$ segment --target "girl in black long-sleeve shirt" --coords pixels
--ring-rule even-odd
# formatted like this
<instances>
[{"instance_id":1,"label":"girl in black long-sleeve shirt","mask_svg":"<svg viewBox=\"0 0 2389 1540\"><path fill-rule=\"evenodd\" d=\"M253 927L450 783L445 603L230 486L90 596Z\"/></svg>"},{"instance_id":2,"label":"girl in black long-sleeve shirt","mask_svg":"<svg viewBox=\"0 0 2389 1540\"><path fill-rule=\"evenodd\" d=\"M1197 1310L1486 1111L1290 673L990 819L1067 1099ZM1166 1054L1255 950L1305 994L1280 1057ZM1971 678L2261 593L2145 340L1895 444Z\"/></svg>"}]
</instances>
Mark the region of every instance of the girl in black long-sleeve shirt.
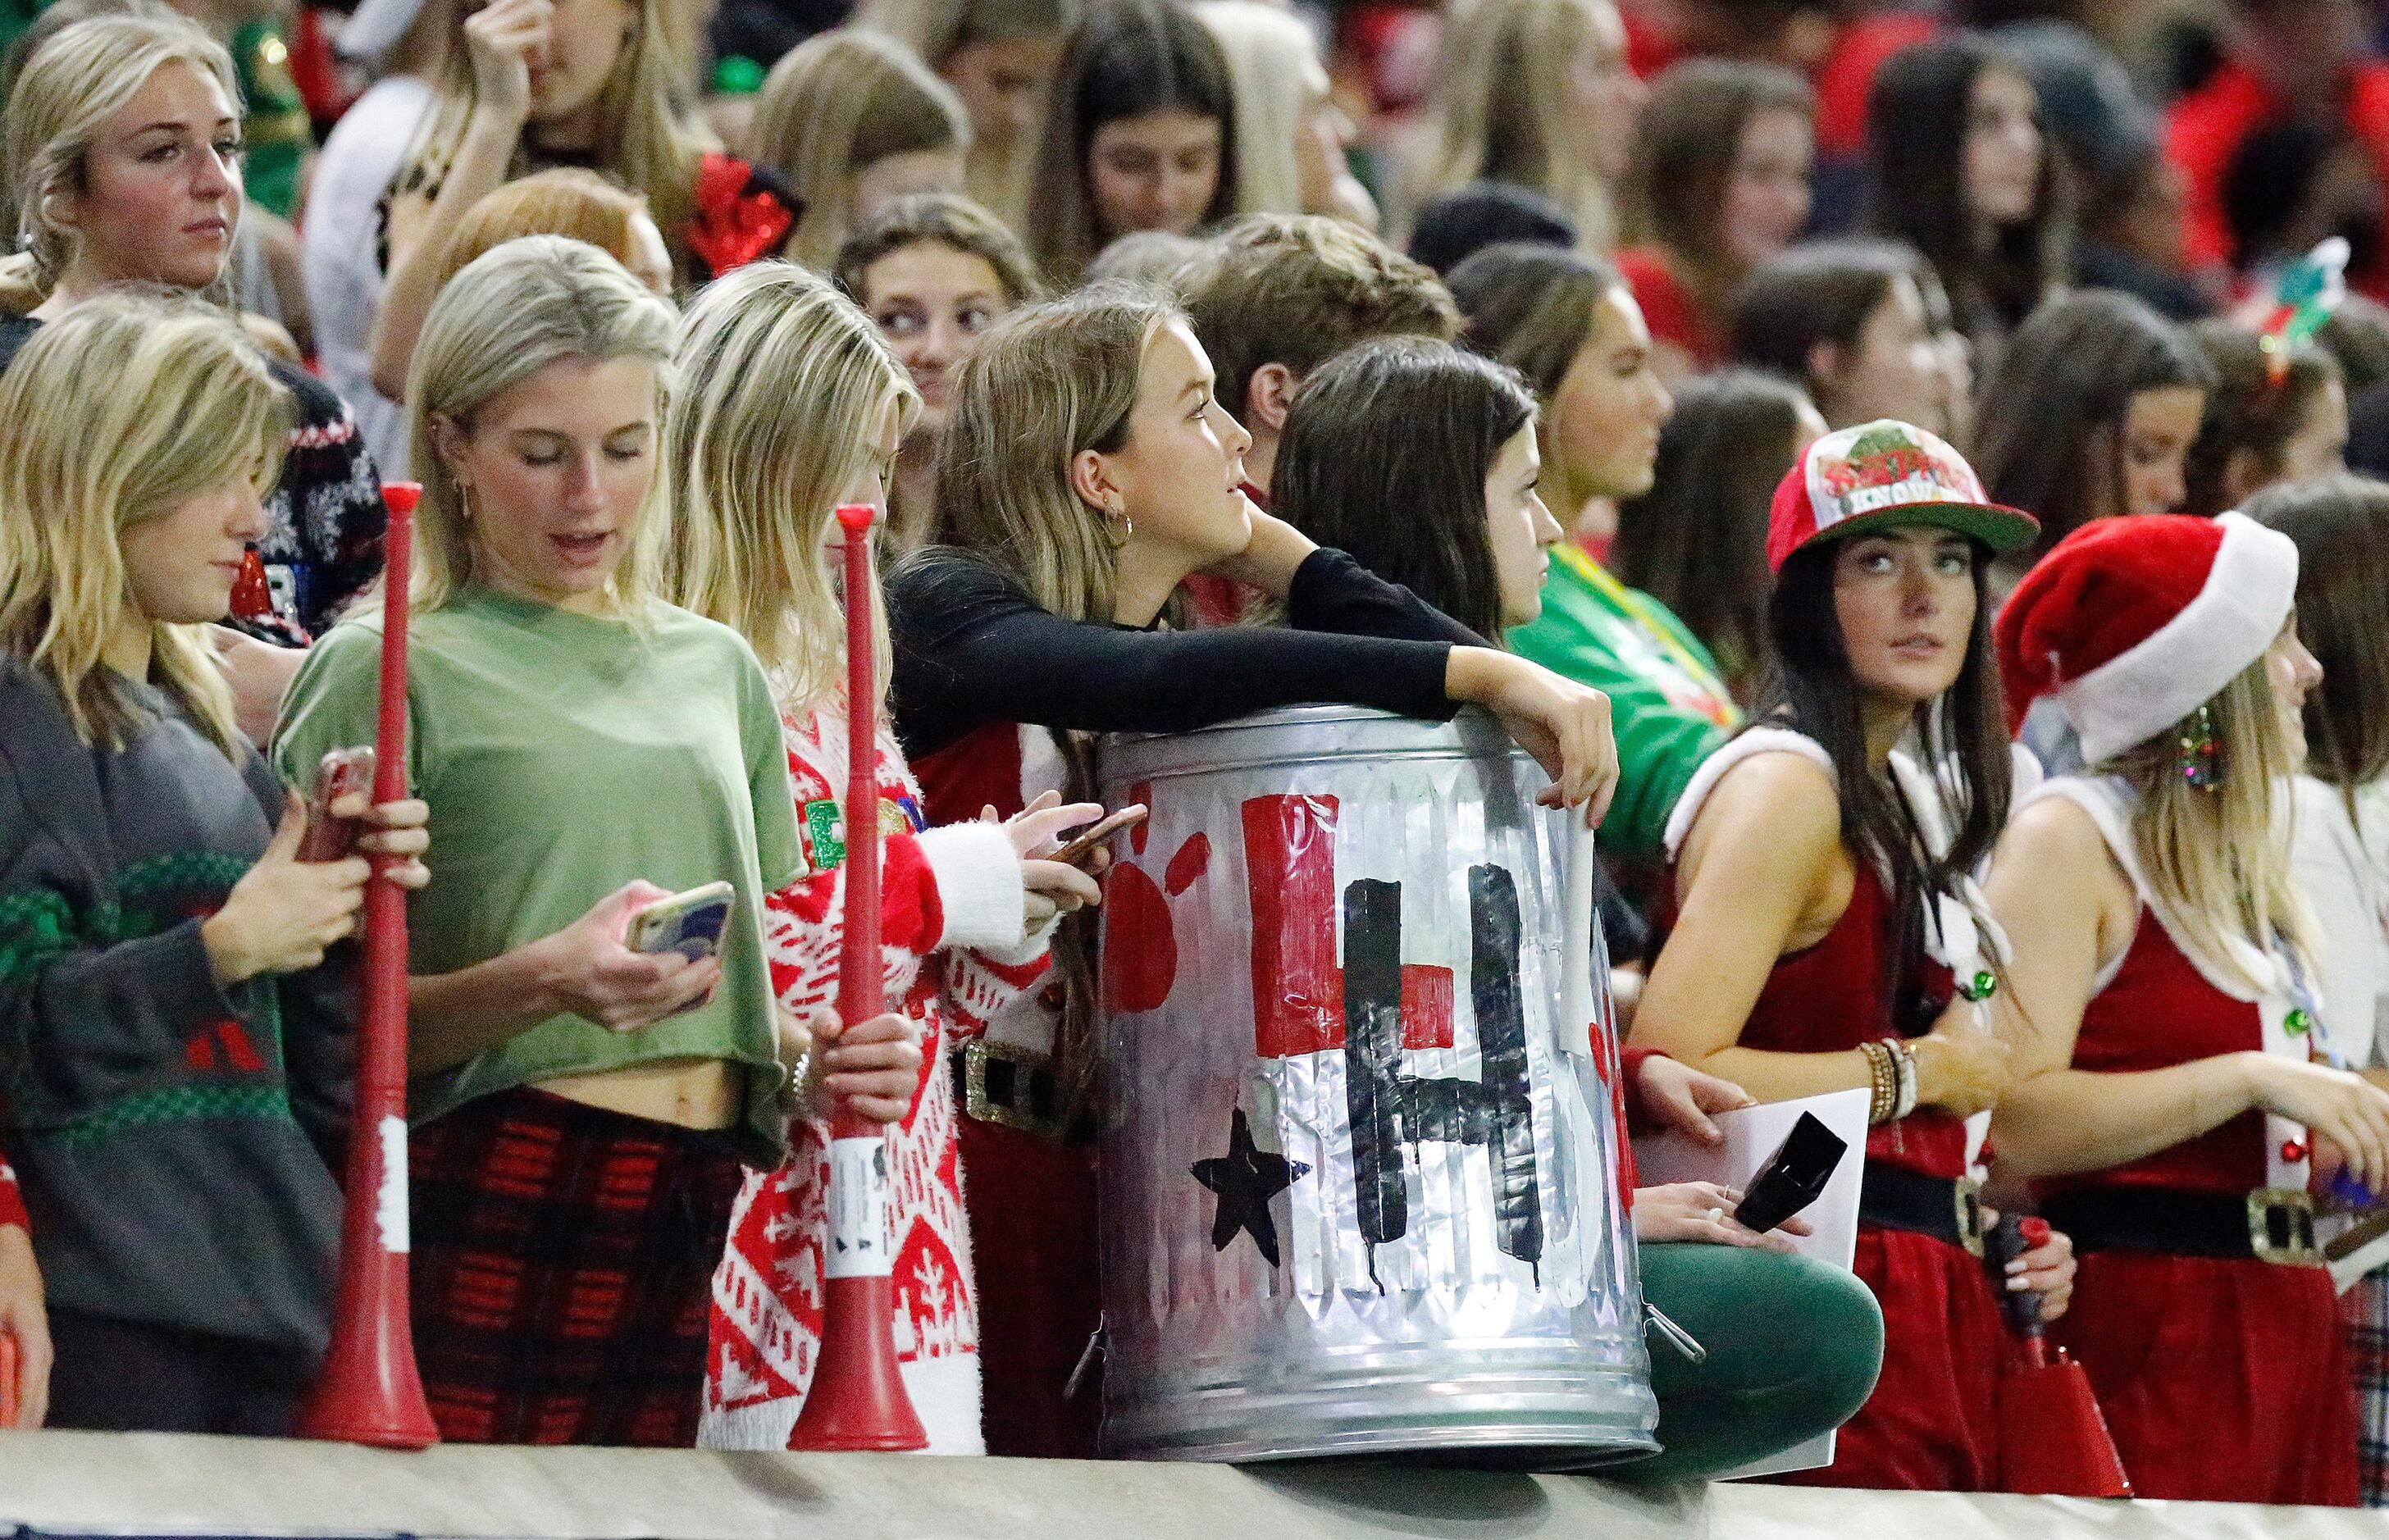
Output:
<instances>
[{"instance_id":1,"label":"girl in black long-sleeve shirt","mask_svg":"<svg viewBox=\"0 0 2389 1540\"><path fill-rule=\"evenodd\" d=\"M1240 490L1247 436L1213 397L1211 367L1181 313L1142 292L1096 289L1015 313L988 334L962 375L936 465L949 547L922 554L890 583L897 722L937 821L1016 809L1046 790L1091 790L1078 732L1182 731L1271 706L1342 702L1439 719L1466 703L1488 707L1554 775L1547 801L1605 806L1616 774L1605 698L1509 654L1254 508ZM986 1430L991 1454L1092 1456L1095 1393L1063 1394L1096 1325L1093 1179L1071 1092L1086 1083L1087 959L1064 946L1054 984L1026 993L964 1051L966 1118L961 1139L981 1291ZM1182 579L1200 570L1246 582L1285 602L1292 630L1155 630Z\"/></svg>"}]
</instances>

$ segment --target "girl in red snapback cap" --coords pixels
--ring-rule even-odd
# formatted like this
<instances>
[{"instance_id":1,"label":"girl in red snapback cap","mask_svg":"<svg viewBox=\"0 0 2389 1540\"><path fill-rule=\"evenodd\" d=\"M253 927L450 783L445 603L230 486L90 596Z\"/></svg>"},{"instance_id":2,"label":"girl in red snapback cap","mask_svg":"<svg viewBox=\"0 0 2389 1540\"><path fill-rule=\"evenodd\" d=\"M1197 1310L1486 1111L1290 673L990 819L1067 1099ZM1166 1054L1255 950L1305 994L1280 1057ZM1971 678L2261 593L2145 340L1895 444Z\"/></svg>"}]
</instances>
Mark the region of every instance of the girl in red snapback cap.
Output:
<instances>
[{"instance_id":1,"label":"girl in red snapback cap","mask_svg":"<svg viewBox=\"0 0 2389 1540\"><path fill-rule=\"evenodd\" d=\"M1777 578L1768 617L1776 666L1750 727L1715 754L1693 778L1668 821L1672 930L1646 984L1631 1039L1776 1101L1862 1088L1873 1096L1855 1268L1881 1303L1886 1324L1884 1368L1872 1397L1842 1432L1833 1466L1803 1478L1834 1485L1984 1491L1996 1485L1994 1383L2005 1328L1983 1262L1965 1117L1995 1106L2009 1079L2007 1046L1975 1009L1996 981L1998 947L1969 874L1989 849L2005 820L2012 768L1998 709L1984 592L1989 559L2033 539L2035 520L1988 502L1970 467L1936 436L1904 423L1879 420L1826 435L1785 476L1771 506L1767 554ZM2029 1254L2009 1287L2041 1291L2050 1309L2062 1309L2073 1272L2069 1250L2057 1237Z\"/></svg>"},{"instance_id":2,"label":"girl in red snapback cap","mask_svg":"<svg viewBox=\"0 0 2389 1540\"><path fill-rule=\"evenodd\" d=\"M2321 674L2293 622L2298 551L2287 537L2229 514L2100 521L2070 534L2027 576L1999 617L1997 636L2012 713L2050 694L2080 738L2087 770L2050 782L2025 801L1997 850L1987 892L2015 952L2007 1000L2020 1077L1997 1112L1999 1151L2084 1250L2079 1299L2063 1335L2088 1369L2138 1494L2145 1497L2354 1505L2357 1496L2355 1422L2331 1277L2316 1246L2309 1187L2319 1152L2369 1189L2389 1187L2389 1095L2332 1066L2311 993L2306 915L2293 885L2284 797L2305 751L2300 705Z\"/></svg>"}]
</instances>

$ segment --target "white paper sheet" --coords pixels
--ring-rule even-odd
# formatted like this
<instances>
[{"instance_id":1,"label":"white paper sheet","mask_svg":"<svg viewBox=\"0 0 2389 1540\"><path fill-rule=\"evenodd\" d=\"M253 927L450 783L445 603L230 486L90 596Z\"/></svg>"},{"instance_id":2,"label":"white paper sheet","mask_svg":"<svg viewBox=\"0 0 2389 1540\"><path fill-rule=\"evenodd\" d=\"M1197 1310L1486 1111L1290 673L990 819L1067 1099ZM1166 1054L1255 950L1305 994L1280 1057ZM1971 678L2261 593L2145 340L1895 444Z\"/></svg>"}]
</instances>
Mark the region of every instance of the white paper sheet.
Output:
<instances>
[{"instance_id":1,"label":"white paper sheet","mask_svg":"<svg viewBox=\"0 0 2389 1540\"><path fill-rule=\"evenodd\" d=\"M1785 1237L1800 1254L1847 1270L1852 1266L1871 1094L1860 1088L1817 1097L1766 1104L1712 1116L1726 1139L1720 1147L1705 1147L1677 1134L1662 1134L1635 1139L1638 1180L1646 1187L1690 1181L1707 1181L1744 1189L1779 1147L1803 1113L1811 1113L1849 1146L1819 1199L1801 1214L1812 1228L1811 1235ZM1820 1468L1832 1463L1835 1436L1829 1433L1716 1478L1724 1480Z\"/></svg>"}]
</instances>

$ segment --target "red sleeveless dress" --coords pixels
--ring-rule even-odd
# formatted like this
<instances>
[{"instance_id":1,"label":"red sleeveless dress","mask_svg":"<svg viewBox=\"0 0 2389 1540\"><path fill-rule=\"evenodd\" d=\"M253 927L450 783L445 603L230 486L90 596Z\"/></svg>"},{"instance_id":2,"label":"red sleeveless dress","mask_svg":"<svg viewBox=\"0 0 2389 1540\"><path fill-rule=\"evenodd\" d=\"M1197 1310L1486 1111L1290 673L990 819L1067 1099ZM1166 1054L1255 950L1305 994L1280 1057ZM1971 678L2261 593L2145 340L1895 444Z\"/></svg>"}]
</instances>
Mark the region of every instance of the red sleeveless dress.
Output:
<instances>
[{"instance_id":1,"label":"red sleeveless dress","mask_svg":"<svg viewBox=\"0 0 2389 1540\"><path fill-rule=\"evenodd\" d=\"M1874 1294L1884 1316L1884 1362L1873 1394L1839 1433L1832 1466L1775 1479L1805 1484L1886 1489L1980 1491L1997 1489L1995 1385L2006 1337L1999 1305L1982 1261L1959 1246L1928 1236L1860 1224L1853 1268ZM1897 1036L1884 983L1889 897L1869 860L1859 859L1850 904L1822 941L1778 961L1739 1038L1742 1047L1774 1051L1827 1053ZM1866 1159L1950 1180L1965 1176L1966 1130L1962 1120L1935 1108L1871 1130ZM1950 993L1948 971L1929 961L1924 963L1929 988L1943 999Z\"/></svg>"},{"instance_id":2,"label":"red sleeveless dress","mask_svg":"<svg viewBox=\"0 0 2389 1540\"><path fill-rule=\"evenodd\" d=\"M1800 1484L1882 1489L1995 1491L1998 1474L1995 1388L2007 1338L1999 1305L1983 1262L1962 1247L1923 1234L1860 1222L1852 1268L1875 1296L1884 1318L1884 1360L1873 1393L1838 1433L1834 1461L1825 1469L1768 1478ZM1888 966L1890 894L1870 860L1859 858L1849 904L1823 939L1778 959L1737 1039L1742 1048L1783 1052L1833 1052L1899 1036L1888 987L1900 972ZM1963 1119L1926 1107L1870 1131L1866 1160L1954 1182L1966 1175L1967 1135ZM1820 745L1788 730L1750 729L1705 765L1671 814L1667 841L1672 859L1708 794L1739 758L1771 749L1795 752L1830 771L1831 760ZM1928 956L1918 960L1927 998L1946 1001L1953 993L1950 972Z\"/></svg>"},{"instance_id":3,"label":"red sleeveless dress","mask_svg":"<svg viewBox=\"0 0 2389 1540\"><path fill-rule=\"evenodd\" d=\"M2050 1330L2085 1366L2140 1497L2353 1507L2358 1500L2357 1422L2333 1287L2324 1267L2105 1249L2082 1255L2071 1308ZM2259 1003L2232 998L2205 978L2145 904L2119 970L2085 1009L2072 1067L2101 1074L2151 1071L2264 1046ZM2239 1195L2268 1185L2265 1116L2254 1111L2143 1159L2081 1177L2035 1184L2042 1195L2130 1185Z\"/></svg>"}]
</instances>

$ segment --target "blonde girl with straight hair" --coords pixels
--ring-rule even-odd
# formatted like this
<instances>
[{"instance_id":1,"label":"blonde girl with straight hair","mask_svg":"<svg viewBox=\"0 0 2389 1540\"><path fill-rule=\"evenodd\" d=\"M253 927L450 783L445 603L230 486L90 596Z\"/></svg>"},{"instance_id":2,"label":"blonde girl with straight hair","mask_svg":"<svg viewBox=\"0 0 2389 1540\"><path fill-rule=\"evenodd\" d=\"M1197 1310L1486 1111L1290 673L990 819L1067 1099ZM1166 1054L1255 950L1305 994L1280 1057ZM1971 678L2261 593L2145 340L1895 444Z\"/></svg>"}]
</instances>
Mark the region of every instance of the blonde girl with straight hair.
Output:
<instances>
[{"instance_id":1,"label":"blonde girl with straight hair","mask_svg":"<svg viewBox=\"0 0 2389 1540\"><path fill-rule=\"evenodd\" d=\"M866 0L854 10L853 24L879 31L907 46L955 91L970 121L971 139L964 187L968 196L1016 228L1026 217L1028 190L1052 79L1077 7L1070 0Z\"/></svg>"},{"instance_id":2,"label":"blonde girl with straight hair","mask_svg":"<svg viewBox=\"0 0 2389 1540\"><path fill-rule=\"evenodd\" d=\"M508 181L556 165L590 165L642 197L665 237L679 282L691 287L745 261L777 251L795 218L790 201L741 160L727 155L688 103L694 96L690 46L674 0L494 0L459 18L459 33L405 160L381 204L383 266L390 277L375 328L375 385L393 399L403 389L408 354L436 294L446 235L481 197Z\"/></svg>"},{"instance_id":3,"label":"blonde girl with straight hair","mask_svg":"<svg viewBox=\"0 0 2389 1540\"><path fill-rule=\"evenodd\" d=\"M112 285L160 284L230 307L226 274L242 214L239 98L229 55L180 16L96 16L58 30L31 54L0 113L0 167L18 213L19 253L0 264L0 369L41 326ZM303 371L276 363L268 365L294 402L278 476L265 498L269 527L257 544L273 602L272 614L243 617L243 629L275 641L296 643L325 625L377 574L383 516L377 474L344 404ZM289 674L265 647L241 647L228 658L247 683L256 664L269 676L261 693L270 702Z\"/></svg>"},{"instance_id":4,"label":"blonde girl with straight hair","mask_svg":"<svg viewBox=\"0 0 2389 1540\"><path fill-rule=\"evenodd\" d=\"M803 209L784 254L819 273L827 274L850 229L905 194L959 191L970 140L970 126L954 92L901 45L869 29L843 28L808 39L776 63L760 90L748 143L757 161L784 180Z\"/></svg>"},{"instance_id":5,"label":"blonde girl with straight hair","mask_svg":"<svg viewBox=\"0 0 2389 1540\"><path fill-rule=\"evenodd\" d=\"M16 254L0 261L0 309L19 315L32 312L64 286L76 298L108 282L133 279L180 284L224 300L231 233L224 232L224 256L211 262L203 248L157 271L118 271L110 250L81 239L71 197L89 188L87 157L110 122L164 66L178 64L213 83L227 104L240 101L233 60L224 47L195 24L180 18L108 17L76 24L36 51L40 68L30 58L0 118L0 156L16 219ZM238 152L237 126L227 141L227 158Z\"/></svg>"},{"instance_id":6,"label":"blonde girl with straight hair","mask_svg":"<svg viewBox=\"0 0 2389 1540\"><path fill-rule=\"evenodd\" d=\"M2296 630L2299 548L2285 535L2229 513L2215 520L2166 515L2095 521L2068 535L2027 575L1999 617L1998 633L2012 721L2039 695L2051 695L2080 739L2088 770L2052 780L2022 802L1995 852L1987 892L2015 956L2004 1006L2018 1050L2017 1082L1998 1107L1992 1136L2004 1166L2033 1180L2039 1206L2083 1254L2063 1341L2087 1367L2138 1493L2168 1499L2354 1505L2358 1495L2356 1419L2332 1279L2315 1242L2309 1184L2341 1174L2373 1192L2389 1187L2389 1095L2348 1070L2317 989L2310 919L2292 877L2292 780L2306 760L2303 702L2322 673Z\"/></svg>"},{"instance_id":7,"label":"blonde girl with straight hair","mask_svg":"<svg viewBox=\"0 0 2389 1540\"><path fill-rule=\"evenodd\" d=\"M896 446L920 404L907 375L865 316L825 282L796 265L761 262L717 283L691 308L676 359L680 383L665 438L679 499L674 587L682 603L739 630L755 646L776 692L793 794L808 834L805 873L766 900L768 946L782 1008L800 1016L830 1003L844 947L843 846L826 821L846 795L849 764L843 605L850 599L872 607L884 691L888 652L875 592L843 593L837 505L882 503ZM888 999L901 1004L908 1036L941 1064L951 1032L973 1032L1041 966L1055 916L1099 898L1092 878L1070 866L1029 858L1101 808L1041 806L1007 826L975 820L933 829L891 726L882 717L875 749L885 840L881 935ZM746 1180L714 1289L712 1364L701 1442L722 1447L784 1448L821 1347L808 1292L824 1265L829 1123L815 1115L796 1121L788 1164ZM931 1074L893 1132L898 1166L932 1175L900 1186L890 1229L919 1242L918 1276L897 1334L906 1387L939 1453L982 1453L975 1289L960 1182L952 1078ZM921 986L931 955L942 953L941 989ZM733 1368L760 1360L773 1374Z\"/></svg>"},{"instance_id":8,"label":"blonde girl with straight hair","mask_svg":"<svg viewBox=\"0 0 2389 1540\"><path fill-rule=\"evenodd\" d=\"M45 341L37 358L47 358L87 333L91 348L70 390L34 393L17 376L8 417L0 421L0 506L13 511L0 525L0 649L48 674L79 736L96 746L118 751L147 714L129 706L108 655L131 628L148 627L149 671L230 757L238 758L230 693L198 625L142 615L129 589L121 536L125 528L239 478L261 496L277 470L289 401L254 350L227 349L216 317L196 307L103 299L101 316ZM156 319L160 335L145 349L131 329L143 319ZM95 445L114 451L99 465L89 463Z\"/></svg>"},{"instance_id":9,"label":"blonde girl with straight hair","mask_svg":"<svg viewBox=\"0 0 2389 1540\"><path fill-rule=\"evenodd\" d=\"M227 613L245 543L260 536L292 403L260 353L230 318L191 301L122 294L91 299L29 341L0 386L0 1134L42 1224L32 1248L45 1280L53 1363L46 1416L55 1426L286 1434L321 1354L340 1197L321 1150L342 1135L350 1096L340 971L325 958L353 929L368 873L363 855L307 863L297 859L309 817L236 729L231 696L200 631ZM368 807L357 795L334 810L367 821L362 848L402 857L392 878L409 888L424 881L421 804ZM27 1401L38 1424L45 1390L35 1366Z\"/></svg>"},{"instance_id":10,"label":"blonde girl with straight hair","mask_svg":"<svg viewBox=\"0 0 2389 1540\"><path fill-rule=\"evenodd\" d=\"M1375 201L1350 171L1344 153L1357 136L1357 128L1335 99L1315 36L1305 20L1286 7L1261 0L1197 0L1193 12L1213 32L1226 58L1234 83L1237 212L1332 214L1373 234L1379 223Z\"/></svg>"},{"instance_id":11,"label":"blonde girl with straight hair","mask_svg":"<svg viewBox=\"0 0 2389 1540\"><path fill-rule=\"evenodd\" d=\"M952 542L908 560L890 581L897 735L915 757L933 821L1018 810L1046 793L1092 789L1091 734L1108 730L1180 732L1269 706L1343 701L1434 719L1468 701L1488 705L1555 774L1551 801L1605 803L1614 757L1603 698L1488 645L1452 620L1255 508L1241 490L1248 437L1216 400L1213 369L1182 312L1152 291L1100 286L1016 312L988 331L963 368L936 461L940 516ZM1092 939L1081 922L1066 926L1056 948L1057 984L1010 1001L969 1049L971 1085L1017 1086L1019 1095L965 1121L960 1140L979 1271L989 1445L996 1454L1065 1456L1092 1453L1091 1408L1060 1394L1095 1324L1092 1184L1081 1124L1094 1063L1091 1037ZM1289 627L1176 631L1159 627L1184 579L1199 569L1248 582L1286 602ZM1007 1061L1014 1073L988 1078L988 1059Z\"/></svg>"},{"instance_id":12,"label":"blonde girl with straight hair","mask_svg":"<svg viewBox=\"0 0 2389 1540\"><path fill-rule=\"evenodd\" d=\"M1425 193L1428 197L1481 179L1513 184L1552 198L1575 218L1585 248L1605 253L1616 240L1616 191L1630 162L1635 118L1646 90L1627 67L1623 21L1613 0L1474 0L1457 8L1446 36L1438 99L1441 146Z\"/></svg>"},{"instance_id":13,"label":"blonde girl with straight hair","mask_svg":"<svg viewBox=\"0 0 2389 1540\"><path fill-rule=\"evenodd\" d=\"M442 820L446 881L412 906L411 1036L415 1335L428 1397L443 1436L462 1442L692 1445L705 1377L705 1301L744 1165L775 1167L786 1153L786 1070L802 1030L783 1033L762 944L762 897L802 870L772 687L740 635L660 598L669 502L660 450L675 325L671 308L596 248L552 235L502 244L457 274L428 315L409 383L413 461L421 474L409 688L412 780ZM293 772L371 730L379 627L360 613L318 644L294 686L276 755ZM841 1044L813 1057L824 1071L853 1067L841 1055L878 1052L854 1088L865 1116L901 1114L918 1075L918 1052L890 1018L866 1050ZM662 899L720 884L730 893L711 944L632 946L633 917ZM623 1277L627 1304L600 1341L532 1305L602 1269ZM523 1310L494 1327L479 1283L495 1257L521 1273ZM492 1158L529 1138L558 1151L543 1180L497 1180ZM635 1170L599 1202L570 1173Z\"/></svg>"},{"instance_id":14,"label":"blonde girl with straight hair","mask_svg":"<svg viewBox=\"0 0 2389 1540\"><path fill-rule=\"evenodd\" d=\"M652 389L647 410L660 418L675 317L670 305L635 282L620 263L587 243L554 235L508 241L466 266L478 281L443 291L437 334L428 328L414 358L408 383L410 458L422 477L409 604L418 616L440 610L478 581L488 583L489 547L475 537L475 488L445 449L472 433L477 415L494 401L551 372L625 362L645 366ZM620 555L582 605L636 621L659 596L669 518L667 487L653 471L644 477L618 531Z\"/></svg>"}]
</instances>

